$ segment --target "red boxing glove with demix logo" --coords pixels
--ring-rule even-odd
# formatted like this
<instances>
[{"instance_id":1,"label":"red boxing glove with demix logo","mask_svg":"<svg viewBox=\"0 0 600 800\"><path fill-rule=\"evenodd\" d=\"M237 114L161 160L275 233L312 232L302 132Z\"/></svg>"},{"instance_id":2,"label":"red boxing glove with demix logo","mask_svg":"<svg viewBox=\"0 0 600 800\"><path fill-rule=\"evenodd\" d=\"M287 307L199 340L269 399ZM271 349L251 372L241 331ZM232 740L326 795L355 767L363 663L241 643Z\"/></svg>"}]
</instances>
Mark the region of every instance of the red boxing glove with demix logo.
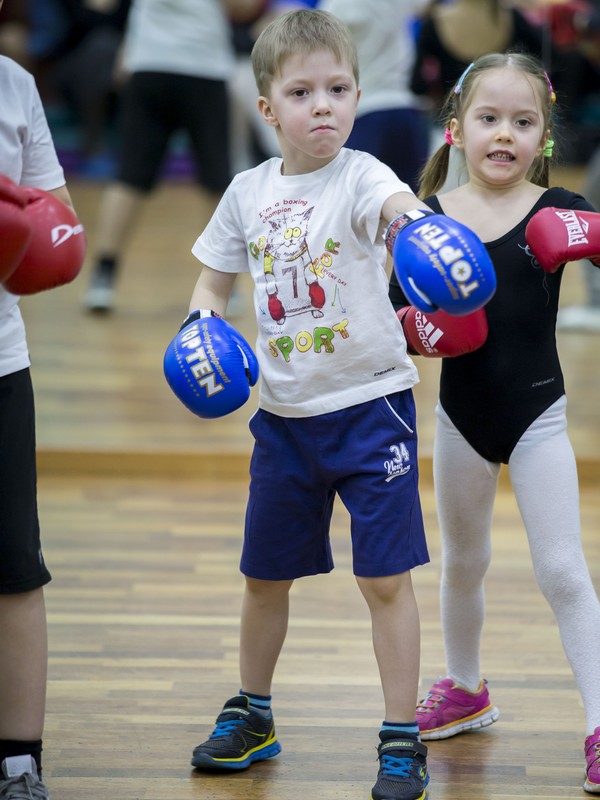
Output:
<instances>
[{"instance_id":1,"label":"red boxing glove with demix logo","mask_svg":"<svg viewBox=\"0 0 600 800\"><path fill-rule=\"evenodd\" d=\"M23 212L31 228L32 235L24 254L17 267L2 283L8 291L18 295L28 295L69 283L78 275L83 265L86 249L86 239L84 230L75 213L71 208L51 193L36 188L21 186L20 190L25 201Z\"/></svg>"}]
</instances>

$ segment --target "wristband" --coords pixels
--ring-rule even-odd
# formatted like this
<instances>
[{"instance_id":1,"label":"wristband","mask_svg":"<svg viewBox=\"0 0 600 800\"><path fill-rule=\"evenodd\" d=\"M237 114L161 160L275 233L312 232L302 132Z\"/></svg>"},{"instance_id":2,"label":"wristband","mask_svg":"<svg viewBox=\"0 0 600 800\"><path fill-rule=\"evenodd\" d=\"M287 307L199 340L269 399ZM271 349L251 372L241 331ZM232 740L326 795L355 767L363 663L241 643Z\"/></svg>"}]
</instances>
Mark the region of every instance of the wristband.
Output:
<instances>
[{"instance_id":1,"label":"wristband","mask_svg":"<svg viewBox=\"0 0 600 800\"><path fill-rule=\"evenodd\" d=\"M434 211L423 209L415 209L399 215L390 222L384 235L385 245L391 256L393 253L393 246L398 233L405 225L418 220L426 216L434 215Z\"/></svg>"},{"instance_id":2,"label":"wristband","mask_svg":"<svg viewBox=\"0 0 600 800\"><path fill-rule=\"evenodd\" d=\"M212 317L223 318L219 314L209 309L204 309L200 310L196 310L190 313L184 320L179 329L179 331L183 330L186 326L195 321L203 318Z\"/></svg>"}]
</instances>

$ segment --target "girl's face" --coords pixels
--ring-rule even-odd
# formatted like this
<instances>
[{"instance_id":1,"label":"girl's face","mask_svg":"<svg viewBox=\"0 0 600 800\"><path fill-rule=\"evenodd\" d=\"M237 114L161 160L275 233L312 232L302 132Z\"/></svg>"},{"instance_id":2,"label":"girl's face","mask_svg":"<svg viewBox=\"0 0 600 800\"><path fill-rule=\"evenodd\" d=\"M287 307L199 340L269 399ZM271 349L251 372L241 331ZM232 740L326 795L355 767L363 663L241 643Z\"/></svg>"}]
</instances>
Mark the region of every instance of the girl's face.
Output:
<instances>
[{"instance_id":1,"label":"girl's face","mask_svg":"<svg viewBox=\"0 0 600 800\"><path fill-rule=\"evenodd\" d=\"M294 55L286 59L272 81L268 97L259 97L259 109L266 123L276 128L283 157L286 174L298 174L312 171L326 165L336 156L350 134L354 121L360 91L357 87L351 66L337 61L333 53L327 50L319 50L312 53Z\"/></svg>"},{"instance_id":2,"label":"girl's face","mask_svg":"<svg viewBox=\"0 0 600 800\"><path fill-rule=\"evenodd\" d=\"M511 68L498 68L486 72L476 79L461 126L455 118L450 125L455 145L464 151L471 182L498 187L510 187L524 181L535 158L542 153L548 133L545 129L540 94L535 81L523 73Z\"/></svg>"}]
</instances>

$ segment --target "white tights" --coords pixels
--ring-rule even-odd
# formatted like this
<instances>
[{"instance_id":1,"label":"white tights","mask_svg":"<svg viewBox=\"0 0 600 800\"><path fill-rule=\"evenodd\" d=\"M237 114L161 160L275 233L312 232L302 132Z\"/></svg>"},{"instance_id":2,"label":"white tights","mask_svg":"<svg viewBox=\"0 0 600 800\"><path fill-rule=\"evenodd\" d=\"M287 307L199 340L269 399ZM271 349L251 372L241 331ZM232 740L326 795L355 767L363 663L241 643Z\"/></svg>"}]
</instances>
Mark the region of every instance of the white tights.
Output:
<instances>
[{"instance_id":1,"label":"white tights","mask_svg":"<svg viewBox=\"0 0 600 800\"><path fill-rule=\"evenodd\" d=\"M588 736L600 723L600 683L597 672L600 661L600 606L582 550L577 472L574 454L566 429L566 398L562 397L530 426L513 451L508 466L516 499L526 530L536 579L557 620L562 643L583 700ZM467 443L438 404L434 454L434 477L437 507L442 540L441 615L448 674L456 682L473 691L480 682L480 642L485 613L484 578L491 559L491 527L493 507L501 465L486 461Z\"/></svg>"}]
</instances>

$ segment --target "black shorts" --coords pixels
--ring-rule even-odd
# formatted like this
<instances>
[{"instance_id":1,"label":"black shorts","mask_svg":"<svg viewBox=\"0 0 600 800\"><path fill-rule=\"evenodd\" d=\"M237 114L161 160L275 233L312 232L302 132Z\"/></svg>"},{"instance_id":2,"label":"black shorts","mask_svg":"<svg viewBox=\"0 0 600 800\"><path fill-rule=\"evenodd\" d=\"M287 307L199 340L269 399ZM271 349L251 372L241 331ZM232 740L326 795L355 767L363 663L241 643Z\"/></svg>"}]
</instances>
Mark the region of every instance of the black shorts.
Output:
<instances>
[{"instance_id":1,"label":"black shorts","mask_svg":"<svg viewBox=\"0 0 600 800\"><path fill-rule=\"evenodd\" d=\"M0 594L12 594L31 591L48 583L52 578L45 565L41 550L37 503L34 401L29 368L0 378Z\"/></svg>"},{"instance_id":2,"label":"black shorts","mask_svg":"<svg viewBox=\"0 0 600 800\"><path fill-rule=\"evenodd\" d=\"M159 72L137 72L132 75L124 88L121 101L120 134L121 153L118 180L145 193L153 188L159 177L173 135L178 131L186 132L195 162L197 183L209 190L222 193L230 183L229 106L227 84L223 81Z\"/></svg>"}]
</instances>

